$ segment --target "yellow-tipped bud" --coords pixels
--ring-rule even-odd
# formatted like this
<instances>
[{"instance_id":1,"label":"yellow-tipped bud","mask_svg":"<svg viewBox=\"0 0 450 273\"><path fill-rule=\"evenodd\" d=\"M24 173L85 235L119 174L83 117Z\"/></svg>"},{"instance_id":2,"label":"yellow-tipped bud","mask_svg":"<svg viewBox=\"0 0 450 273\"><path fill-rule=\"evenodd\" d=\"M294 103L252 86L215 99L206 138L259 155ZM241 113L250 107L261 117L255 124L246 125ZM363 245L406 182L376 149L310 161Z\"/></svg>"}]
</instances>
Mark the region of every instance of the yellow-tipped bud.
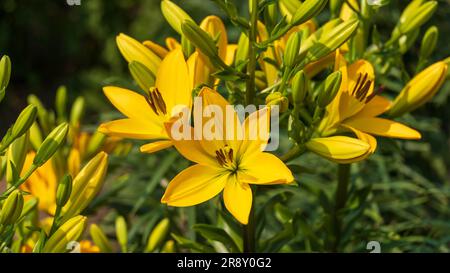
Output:
<instances>
[{"instance_id":1,"label":"yellow-tipped bud","mask_svg":"<svg viewBox=\"0 0 450 273\"><path fill-rule=\"evenodd\" d=\"M85 209L100 190L102 188L107 169L108 161L108 156L105 152L100 152L86 164L73 180L72 187L72 192L69 199L62 210L63 219L67 219L79 214Z\"/></svg>"},{"instance_id":2,"label":"yellow-tipped bud","mask_svg":"<svg viewBox=\"0 0 450 273\"><path fill-rule=\"evenodd\" d=\"M117 239L121 247L122 251L123 252L127 252L128 237L127 226L125 219L123 216L119 216L118 218L117 216L115 223L116 233Z\"/></svg>"},{"instance_id":3,"label":"yellow-tipped bud","mask_svg":"<svg viewBox=\"0 0 450 273\"><path fill-rule=\"evenodd\" d=\"M279 8L282 15L285 16L289 23L292 19L292 17L295 13L300 7L302 3L298 0L280 0L279 3Z\"/></svg>"},{"instance_id":4,"label":"yellow-tipped bud","mask_svg":"<svg viewBox=\"0 0 450 273\"><path fill-rule=\"evenodd\" d=\"M5 90L9 83L11 72L11 62L9 57L5 55L1 58L0 63L0 103L4 97L5 94Z\"/></svg>"},{"instance_id":5,"label":"yellow-tipped bud","mask_svg":"<svg viewBox=\"0 0 450 273\"><path fill-rule=\"evenodd\" d=\"M402 15L399 22L399 31L404 34L416 29L420 27L428 21L436 10L438 5L437 1L428 1L416 7L416 3L411 3L413 7L404 11L408 11Z\"/></svg>"},{"instance_id":6,"label":"yellow-tipped bud","mask_svg":"<svg viewBox=\"0 0 450 273\"><path fill-rule=\"evenodd\" d=\"M18 175L21 173L28 149L29 139L29 133L25 133L24 135L17 139L9 146L7 156L6 177L6 181L10 184L14 182L18 179Z\"/></svg>"},{"instance_id":7,"label":"yellow-tipped bud","mask_svg":"<svg viewBox=\"0 0 450 273\"><path fill-rule=\"evenodd\" d=\"M289 102L289 100L279 92L275 92L268 95L265 100L266 104L266 105L271 106L278 105L280 108L280 112L282 113L288 110Z\"/></svg>"},{"instance_id":8,"label":"yellow-tipped bud","mask_svg":"<svg viewBox=\"0 0 450 273\"><path fill-rule=\"evenodd\" d=\"M29 105L22 111L14 124L12 128L11 134L11 138L14 139L19 137L23 135L32 125L35 120L37 114L37 110L36 106L32 105Z\"/></svg>"},{"instance_id":9,"label":"yellow-tipped bud","mask_svg":"<svg viewBox=\"0 0 450 273\"><path fill-rule=\"evenodd\" d=\"M212 61L220 61L218 53L218 49L214 41L209 34L199 27L198 25L191 21L185 21L182 25L183 34L192 44Z\"/></svg>"},{"instance_id":10,"label":"yellow-tipped bud","mask_svg":"<svg viewBox=\"0 0 450 273\"><path fill-rule=\"evenodd\" d=\"M70 243L79 239L83 233L86 226L87 217L79 215L66 221L63 225L58 228L55 232L47 241L42 251L44 253L63 253L68 251L70 247Z\"/></svg>"},{"instance_id":11,"label":"yellow-tipped bud","mask_svg":"<svg viewBox=\"0 0 450 273\"><path fill-rule=\"evenodd\" d=\"M90 233L91 237L94 242L99 248L102 253L110 253L112 252L112 248L110 243L106 236L100 227L93 223L90 227Z\"/></svg>"},{"instance_id":12,"label":"yellow-tipped bud","mask_svg":"<svg viewBox=\"0 0 450 273\"><path fill-rule=\"evenodd\" d=\"M248 37L245 33L241 33L240 37L239 38L238 45L235 58L235 63L238 64L239 64L247 60L248 59L249 47L249 41Z\"/></svg>"},{"instance_id":13,"label":"yellow-tipped bud","mask_svg":"<svg viewBox=\"0 0 450 273\"><path fill-rule=\"evenodd\" d=\"M395 99L389 111L389 115L396 117L412 111L419 107L431 99L437 92L444 82L446 77L448 66L445 62L440 61L428 67L418 74L411 80L407 84Z\"/></svg>"},{"instance_id":14,"label":"yellow-tipped bud","mask_svg":"<svg viewBox=\"0 0 450 273\"><path fill-rule=\"evenodd\" d=\"M439 34L439 29L435 26L431 26L426 32L422 40L420 50L420 58L422 59L426 59L431 56L436 47L437 42Z\"/></svg>"},{"instance_id":15,"label":"yellow-tipped bud","mask_svg":"<svg viewBox=\"0 0 450 273\"><path fill-rule=\"evenodd\" d=\"M335 162L341 163L345 163L354 162L363 157L370 149L370 145L367 143L358 139L344 136L334 136L330 137L320 138L315 138L306 143L307 149L323 157Z\"/></svg>"},{"instance_id":16,"label":"yellow-tipped bud","mask_svg":"<svg viewBox=\"0 0 450 273\"><path fill-rule=\"evenodd\" d=\"M43 142L41 130L36 122L34 122L32 126L30 128L30 142L32 146L36 151L42 143Z\"/></svg>"},{"instance_id":17,"label":"yellow-tipped bud","mask_svg":"<svg viewBox=\"0 0 450 273\"><path fill-rule=\"evenodd\" d=\"M182 26L183 22L184 22L188 20L194 22L192 18L183 10L181 8L171 1L167 0L163 0L161 3L161 8L163 15L172 28L180 34L180 35L183 34L181 25Z\"/></svg>"},{"instance_id":18,"label":"yellow-tipped bud","mask_svg":"<svg viewBox=\"0 0 450 273\"><path fill-rule=\"evenodd\" d=\"M8 197L5 201L1 209L0 214L0 225L10 225L15 224L15 223L21 215L24 203L24 200L22 195L18 190L14 190Z\"/></svg>"},{"instance_id":19,"label":"yellow-tipped bud","mask_svg":"<svg viewBox=\"0 0 450 273\"><path fill-rule=\"evenodd\" d=\"M341 23L333 28L328 32L323 32L318 41L312 46L308 53L310 62L317 60L324 57L338 48L348 40L354 33L357 29L359 23L358 19L350 19Z\"/></svg>"},{"instance_id":20,"label":"yellow-tipped bud","mask_svg":"<svg viewBox=\"0 0 450 273\"><path fill-rule=\"evenodd\" d=\"M71 194L72 188L72 177L69 175L65 175L58 185L57 189L56 198L56 202L57 206L62 207L67 203Z\"/></svg>"},{"instance_id":21,"label":"yellow-tipped bud","mask_svg":"<svg viewBox=\"0 0 450 273\"><path fill-rule=\"evenodd\" d=\"M295 66L297 62L301 43L301 36L299 32L295 32L297 33L291 34L289 38L286 45L286 49L284 55L284 63L287 67L291 68Z\"/></svg>"},{"instance_id":22,"label":"yellow-tipped bud","mask_svg":"<svg viewBox=\"0 0 450 273\"><path fill-rule=\"evenodd\" d=\"M175 242L172 240L168 240L164 245L162 248L161 253L173 253L177 252L175 250Z\"/></svg>"},{"instance_id":23,"label":"yellow-tipped bud","mask_svg":"<svg viewBox=\"0 0 450 273\"><path fill-rule=\"evenodd\" d=\"M147 67L155 76L159 67L161 60L158 56L145 46L136 40L124 34L117 35L116 41L119 49L121 53L127 62L137 61L141 63Z\"/></svg>"},{"instance_id":24,"label":"yellow-tipped bud","mask_svg":"<svg viewBox=\"0 0 450 273\"><path fill-rule=\"evenodd\" d=\"M297 72L292 80L292 88L293 104L298 106L299 105L303 104L305 98L308 92L308 80L303 70Z\"/></svg>"},{"instance_id":25,"label":"yellow-tipped bud","mask_svg":"<svg viewBox=\"0 0 450 273\"><path fill-rule=\"evenodd\" d=\"M303 23L310 19L319 14L326 5L328 1L329 0L305 0L301 5L296 11L293 16L291 20L291 24L294 25L298 25Z\"/></svg>"},{"instance_id":26,"label":"yellow-tipped bud","mask_svg":"<svg viewBox=\"0 0 450 273\"><path fill-rule=\"evenodd\" d=\"M165 218L156 225L150 235L148 239L147 245L145 251L148 252L152 252L156 250L162 243L165 239L170 229L170 221L169 219Z\"/></svg>"},{"instance_id":27,"label":"yellow-tipped bud","mask_svg":"<svg viewBox=\"0 0 450 273\"><path fill-rule=\"evenodd\" d=\"M72 106L70 117L70 123L73 128L78 128L80 125L85 112L85 100L84 98L80 96L81 97L76 98Z\"/></svg>"},{"instance_id":28,"label":"yellow-tipped bud","mask_svg":"<svg viewBox=\"0 0 450 273\"><path fill-rule=\"evenodd\" d=\"M62 123L57 127L48 135L39 148L33 161L33 165L37 166L41 166L50 159L63 143L65 140L68 132L69 126L67 123Z\"/></svg>"},{"instance_id":29,"label":"yellow-tipped bud","mask_svg":"<svg viewBox=\"0 0 450 273\"><path fill-rule=\"evenodd\" d=\"M342 78L342 74L341 71L335 71L327 77L324 84L324 88L318 97L318 106L322 108L324 108L332 102L336 96L337 93L341 85Z\"/></svg>"},{"instance_id":30,"label":"yellow-tipped bud","mask_svg":"<svg viewBox=\"0 0 450 273\"><path fill-rule=\"evenodd\" d=\"M146 92L147 92L151 89L150 88L154 86L155 82L155 75L144 65L137 61L133 61L129 63L129 69L132 76L138 85Z\"/></svg>"}]
</instances>

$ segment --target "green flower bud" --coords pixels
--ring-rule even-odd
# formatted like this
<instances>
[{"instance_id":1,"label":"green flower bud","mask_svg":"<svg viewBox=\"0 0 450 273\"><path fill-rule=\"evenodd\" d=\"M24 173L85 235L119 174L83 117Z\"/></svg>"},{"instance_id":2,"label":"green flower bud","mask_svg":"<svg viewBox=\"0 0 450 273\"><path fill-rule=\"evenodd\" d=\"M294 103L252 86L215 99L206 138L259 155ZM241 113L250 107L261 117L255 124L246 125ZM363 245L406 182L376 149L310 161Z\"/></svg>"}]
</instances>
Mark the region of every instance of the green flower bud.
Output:
<instances>
[{"instance_id":1,"label":"green flower bud","mask_svg":"<svg viewBox=\"0 0 450 273\"><path fill-rule=\"evenodd\" d=\"M338 48L348 40L354 33L357 29L359 23L358 19L351 19L353 20L348 20L336 26L328 32L324 32L319 39L311 48L308 53L310 62L317 60L327 55Z\"/></svg>"},{"instance_id":2,"label":"green flower bud","mask_svg":"<svg viewBox=\"0 0 450 273\"><path fill-rule=\"evenodd\" d=\"M168 240L164 245L162 248L161 253L175 253L175 244L173 240Z\"/></svg>"},{"instance_id":3,"label":"green flower bud","mask_svg":"<svg viewBox=\"0 0 450 273\"><path fill-rule=\"evenodd\" d=\"M55 103L55 107L58 119L59 122L63 122L66 121L66 117L67 97L67 88L64 86L60 86L57 90L56 94Z\"/></svg>"},{"instance_id":4,"label":"green flower bud","mask_svg":"<svg viewBox=\"0 0 450 273\"><path fill-rule=\"evenodd\" d=\"M117 239L121 247L122 251L123 252L127 252L128 236L127 229L127 225L125 220L124 217L120 216L118 218L117 216L115 223L116 233Z\"/></svg>"},{"instance_id":5,"label":"green flower bud","mask_svg":"<svg viewBox=\"0 0 450 273\"><path fill-rule=\"evenodd\" d=\"M291 22L292 25L298 25L303 23L312 18L321 12L322 10L326 5L328 1L329 0L305 0L301 5L296 11L293 16Z\"/></svg>"},{"instance_id":6,"label":"green flower bud","mask_svg":"<svg viewBox=\"0 0 450 273\"><path fill-rule=\"evenodd\" d=\"M186 59L187 59L194 53L195 49L188 39L183 35L182 34L181 41L181 45L183 53Z\"/></svg>"},{"instance_id":7,"label":"green flower bud","mask_svg":"<svg viewBox=\"0 0 450 273\"><path fill-rule=\"evenodd\" d=\"M420 54L420 58L422 59L426 59L431 56L436 47L437 42L439 34L439 29L435 26L431 26L426 32L423 38L421 43Z\"/></svg>"},{"instance_id":8,"label":"green flower bud","mask_svg":"<svg viewBox=\"0 0 450 273\"><path fill-rule=\"evenodd\" d=\"M341 7L344 2L344 0L330 0L329 2L331 14L333 18L335 18L339 17L339 12L340 14Z\"/></svg>"},{"instance_id":9,"label":"green flower bud","mask_svg":"<svg viewBox=\"0 0 450 273\"><path fill-rule=\"evenodd\" d=\"M42 143L42 134L37 122L34 122L29 131L30 133L30 142L32 146L36 151Z\"/></svg>"},{"instance_id":10,"label":"green flower bud","mask_svg":"<svg viewBox=\"0 0 450 273\"><path fill-rule=\"evenodd\" d=\"M198 49L212 61L221 61L218 55L218 49L214 40L210 37L208 33L201 29L198 25L191 21L186 20L181 26L184 36Z\"/></svg>"},{"instance_id":11,"label":"green flower bud","mask_svg":"<svg viewBox=\"0 0 450 273\"><path fill-rule=\"evenodd\" d=\"M131 61L129 64L129 70L132 76L136 82L146 93L149 92L150 88L154 86L155 82L155 76L146 66L142 64L137 61Z\"/></svg>"},{"instance_id":12,"label":"green flower bud","mask_svg":"<svg viewBox=\"0 0 450 273\"><path fill-rule=\"evenodd\" d=\"M324 88L318 97L318 106L322 108L324 108L333 101L336 96L341 84L342 79L342 75L341 71L335 71L327 77L325 81Z\"/></svg>"},{"instance_id":13,"label":"green flower bud","mask_svg":"<svg viewBox=\"0 0 450 273\"><path fill-rule=\"evenodd\" d=\"M268 95L265 100L266 104L266 105L270 106L277 105L280 107L280 112L282 113L288 110L289 103L288 99L279 92L275 92Z\"/></svg>"},{"instance_id":14,"label":"green flower bud","mask_svg":"<svg viewBox=\"0 0 450 273\"><path fill-rule=\"evenodd\" d=\"M77 241L81 236L86 226L87 217L79 215L72 218L67 221L60 227L56 231L46 242L42 252L47 253L60 253L67 252L70 242Z\"/></svg>"},{"instance_id":15,"label":"green flower bud","mask_svg":"<svg viewBox=\"0 0 450 273\"><path fill-rule=\"evenodd\" d=\"M69 199L70 196L72 191L72 177L69 175L65 175L62 179L58 185L57 189L56 198L56 202L57 206L62 207L66 204Z\"/></svg>"},{"instance_id":16,"label":"green flower bud","mask_svg":"<svg viewBox=\"0 0 450 273\"><path fill-rule=\"evenodd\" d=\"M9 83L11 72L11 63L10 58L6 55L2 57L0 61L0 90L5 90ZM1 97L0 100L1 102Z\"/></svg>"},{"instance_id":17,"label":"green flower bud","mask_svg":"<svg viewBox=\"0 0 450 273\"><path fill-rule=\"evenodd\" d=\"M302 105L306 96L308 92L308 80L303 70L297 72L292 80L292 88L293 104L299 106L297 105Z\"/></svg>"},{"instance_id":18,"label":"green flower bud","mask_svg":"<svg viewBox=\"0 0 450 273\"><path fill-rule=\"evenodd\" d=\"M301 42L301 36L299 32L296 32L290 36L287 42L284 57L284 63L287 67L291 68L295 66L298 58Z\"/></svg>"},{"instance_id":19,"label":"green flower bud","mask_svg":"<svg viewBox=\"0 0 450 273\"><path fill-rule=\"evenodd\" d=\"M96 131L90 138L87 146L85 158L90 158L94 155L98 153L103 146L107 138L108 137L104 134L100 132Z\"/></svg>"},{"instance_id":20,"label":"green flower bud","mask_svg":"<svg viewBox=\"0 0 450 273\"><path fill-rule=\"evenodd\" d=\"M147 245L145 251L146 252L152 252L156 250L156 248L160 246L165 239L170 229L170 220L166 218L165 218L156 225L150 235L148 239Z\"/></svg>"},{"instance_id":21,"label":"green flower bud","mask_svg":"<svg viewBox=\"0 0 450 273\"><path fill-rule=\"evenodd\" d=\"M36 106L32 105L29 105L23 110L12 127L11 136L12 139L15 139L21 136L26 132L27 132L34 122L37 114L37 110Z\"/></svg>"},{"instance_id":22,"label":"green flower bud","mask_svg":"<svg viewBox=\"0 0 450 273\"><path fill-rule=\"evenodd\" d=\"M76 128L80 126L81 120L84 115L85 111L85 99L82 97L78 97L74 102L72 106L70 117L70 123L73 128Z\"/></svg>"},{"instance_id":23,"label":"green flower bud","mask_svg":"<svg viewBox=\"0 0 450 273\"><path fill-rule=\"evenodd\" d=\"M24 200L22 195L18 190L14 190L8 197L5 201L1 209L0 214L0 224L3 225L11 225L15 223L21 215L24 203Z\"/></svg>"},{"instance_id":24,"label":"green flower bud","mask_svg":"<svg viewBox=\"0 0 450 273\"><path fill-rule=\"evenodd\" d=\"M91 224L90 229L90 234L93 241L99 248L102 253L110 253L112 252L112 248L106 236L99 226L95 224Z\"/></svg>"},{"instance_id":25,"label":"green flower bud","mask_svg":"<svg viewBox=\"0 0 450 273\"><path fill-rule=\"evenodd\" d=\"M406 15L401 17L399 23L399 31L402 33L407 33L422 26L424 24L429 20L436 10L438 5L437 1L428 1L417 7L410 10Z\"/></svg>"},{"instance_id":26,"label":"green flower bud","mask_svg":"<svg viewBox=\"0 0 450 273\"><path fill-rule=\"evenodd\" d=\"M161 1L161 8L163 15L167 21L175 31L177 31L180 35L183 34L182 27L183 22L188 21L194 22L192 18L183 10L181 8L171 1L165 0Z\"/></svg>"},{"instance_id":27,"label":"green flower bud","mask_svg":"<svg viewBox=\"0 0 450 273\"><path fill-rule=\"evenodd\" d=\"M8 149L7 158L6 179L7 183L11 184L17 180L22 170L28 149L29 137L29 133L25 133L24 135L17 139L12 142Z\"/></svg>"},{"instance_id":28,"label":"green flower bud","mask_svg":"<svg viewBox=\"0 0 450 273\"><path fill-rule=\"evenodd\" d=\"M292 19L292 17L295 13L300 7L302 3L298 0L280 0L279 3L279 8L282 15L285 16L289 23Z\"/></svg>"},{"instance_id":29,"label":"green flower bud","mask_svg":"<svg viewBox=\"0 0 450 273\"><path fill-rule=\"evenodd\" d=\"M56 151L57 151L64 141L67 135L69 127L68 123L62 123L57 127L48 135L39 148L33 161L33 165L37 166L41 166L53 156Z\"/></svg>"},{"instance_id":30,"label":"green flower bud","mask_svg":"<svg viewBox=\"0 0 450 273\"><path fill-rule=\"evenodd\" d=\"M249 47L249 41L248 37L245 33L241 33L240 37L239 38L236 54L235 59L235 63L238 64L239 64L247 60L248 59Z\"/></svg>"}]
</instances>

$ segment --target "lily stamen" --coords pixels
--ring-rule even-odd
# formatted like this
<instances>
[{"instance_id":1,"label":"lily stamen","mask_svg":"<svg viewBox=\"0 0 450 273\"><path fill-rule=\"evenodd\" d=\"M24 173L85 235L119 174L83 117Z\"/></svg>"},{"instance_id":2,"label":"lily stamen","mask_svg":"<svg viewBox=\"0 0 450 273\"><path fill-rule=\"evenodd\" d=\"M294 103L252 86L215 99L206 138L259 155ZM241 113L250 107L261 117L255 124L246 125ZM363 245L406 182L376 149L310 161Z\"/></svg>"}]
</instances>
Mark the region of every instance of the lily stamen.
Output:
<instances>
[{"instance_id":1,"label":"lily stamen","mask_svg":"<svg viewBox=\"0 0 450 273\"><path fill-rule=\"evenodd\" d=\"M167 108L164 100L158 88L151 88L149 92L145 98L147 102L156 115L166 115L167 113Z\"/></svg>"},{"instance_id":2,"label":"lily stamen","mask_svg":"<svg viewBox=\"0 0 450 273\"><path fill-rule=\"evenodd\" d=\"M368 93L370 89L370 87L373 81L369 79L368 78L368 74L364 72L364 76L361 72L358 76L357 82L352 92L352 95L356 97L359 101L367 103L372 98L373 98L371 95L367 96Z\"/></svg>"}]
</instances>

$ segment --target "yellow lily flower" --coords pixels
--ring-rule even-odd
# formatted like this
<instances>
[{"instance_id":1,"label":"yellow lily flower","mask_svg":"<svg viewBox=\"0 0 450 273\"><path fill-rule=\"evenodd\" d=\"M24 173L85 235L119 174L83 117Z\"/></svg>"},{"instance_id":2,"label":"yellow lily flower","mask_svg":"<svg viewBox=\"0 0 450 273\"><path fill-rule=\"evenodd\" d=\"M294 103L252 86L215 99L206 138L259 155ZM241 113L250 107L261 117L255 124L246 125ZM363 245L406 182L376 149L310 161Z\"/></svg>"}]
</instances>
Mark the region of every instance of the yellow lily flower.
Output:
<instances>
[{"instance_id":1,"label":"yellow lily flower","mask_svg":"<svg viewBox=\"0 0 450 273\"><path fill-rule=\"evenodd\" d=\"M173 140L174 145L183 156L197 164L188 168L177 175L169 184L161 201L171 206L184 207L198 204L207 201L223 191L224 204L229 211L241 224L247 224L252 202L252 195L251 184L263 185L276 184L284 184L292 182L294 178L291 172L281 160L272 154L261 151L261 145L266 145L268 140L268 132L264 132L265 136L261 136L254 140L250 139L251 134L257 131L258 121L269 122L271 111L265 108L252 114L241 124L235 113L235 136L244 136L240 139L235 137L230 140L207 140L203 138L199 140ZM204 107L211 105L219 106L222 110L229 104L222 96L215 91L205 87L199 94L203 100ZM222 128L221 132L230 132L231 128L222 120L218 120L218 128ZM166 124L170 133L173 122ZM191 137L195 130L190 127Z\"/></svg>"},{"instance_id":2,"label":"yellow lily flower","mask_svg":"<svg viewBox=\"0 0 450 273\"><path fill-rule=\"evenodd\" d=\"M106 87L102 90L110 101L126 118L101 124L98 130L108 135L134 139L155 140L154 142L142 146L140 151L148 153L155 152L172 146L172 142L166 132L164 127L164 123L170 120L171 117L178 114L177 109L181 111L177 106L181 105L190 108L192 103L191 93L192 91L192 82L188 72L188 67L185 61L181 50L174 50L168 54L161 64L158 70L155 86L145 97L127 89L116 87Z\"/></svg>"},{"instance_id":3,"label":"yellow lily flower","mask_svg":"<svg viewBox=\"0 0 450 273\"><path fill-rule=\"evenodd\" d=\"M375 135L394 138L409 139L420 139L421 136L419 132L400 123L391 120L378 117L389 109L391 102L383 97L378 95L374 90L375 73L371 64L364 60L359 60L348 66L338 49L336 53L335 70L342 71L342 81L340 89L332 103L327 107L325 116L319 127L319 132L324 136L329 136L341 131L350 131L355 133L358 138L367 142L371 147L371 153L376 149L376 139L370 135Z\"/></svg>"}]
</instances>

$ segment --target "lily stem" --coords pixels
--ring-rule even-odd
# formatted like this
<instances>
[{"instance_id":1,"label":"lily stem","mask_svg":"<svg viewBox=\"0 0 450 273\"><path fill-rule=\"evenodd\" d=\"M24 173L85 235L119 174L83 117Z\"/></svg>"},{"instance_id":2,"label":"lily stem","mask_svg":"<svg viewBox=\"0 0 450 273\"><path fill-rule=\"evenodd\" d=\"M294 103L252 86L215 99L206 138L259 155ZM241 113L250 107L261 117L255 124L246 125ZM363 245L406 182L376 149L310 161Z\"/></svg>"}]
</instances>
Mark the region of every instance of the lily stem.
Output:
<instances>
[{"instance_id":1,"label":"lily stem","mask_svg":"<svg viewBox=\"0 0 450 273\"><path fill-rule=\"evenodd\" d=\"M335 236L332 248L333 253L338 251L341 238L342 221L341 217L340 212L345 206L347 201L348 193L348 187L350 178L351 164L338 164L338 183L335 196L335 205L333 213L333 224L334 228Z\"/></svg>"},{"instance_id":2,"label":"lily stem","mask_svg":"<svg viewBox=\"0 0 450 273\"><path fill-rule=\"evenodd\" d=\"M249 216L248 224L247 225L243 225L243 252L246 253L254 253L256 248L255 233L255 225L254 204L254 200L253 200ZM255 196L253 189L252 192L253 196Z\"/></svg>"},{"instance_id":3,"label":"lily stem","mask_svg":"<svg viewBox=\"0 0 450 273\"><path fill-rule=\"evenodd\" d=\"M249 62L247 68L247 74L248 76L246 84L246 95L245 99L247 105L253 104L255 95L255 82L256 60L257 56L256 47L257 28L258 10L258 0L249 0L251 9L250 19L249 40L249 50L248 54L249 58Z\"/></svg>"}]
</instances>

